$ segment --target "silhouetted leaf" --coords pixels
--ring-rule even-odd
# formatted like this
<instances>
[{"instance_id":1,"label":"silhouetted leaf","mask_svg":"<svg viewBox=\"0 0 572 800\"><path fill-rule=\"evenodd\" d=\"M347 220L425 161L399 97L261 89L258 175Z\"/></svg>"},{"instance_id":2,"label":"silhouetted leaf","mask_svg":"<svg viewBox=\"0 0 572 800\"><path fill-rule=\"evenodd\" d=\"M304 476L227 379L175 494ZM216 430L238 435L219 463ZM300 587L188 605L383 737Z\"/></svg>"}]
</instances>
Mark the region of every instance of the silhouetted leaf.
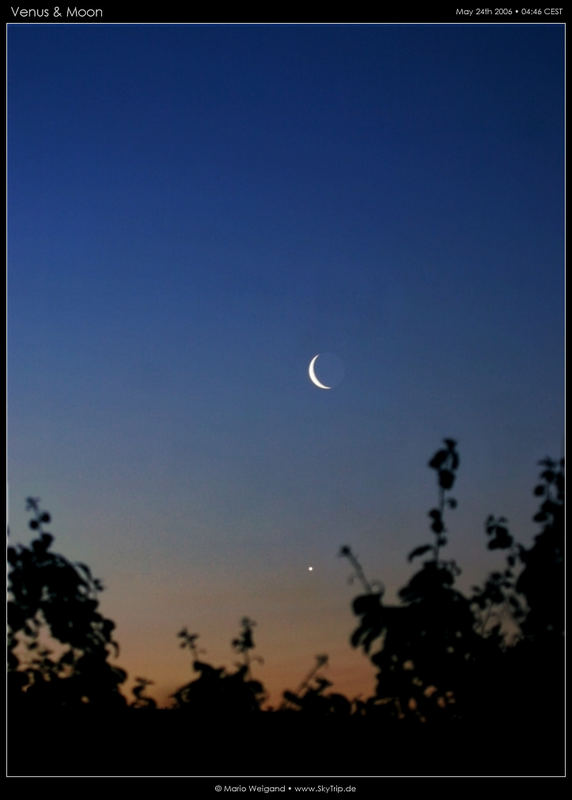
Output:
<instances>
[{"instance_id":1,"label":"silhouetted leaf","mask_svg":"<svg viewBox=\"0 0 572 800\"><path fill-rule=\"evenodd\" d=\"M80 562L76 564L86 575L90 580L92 578L92 574L90 568L85 564Z\"/></svg>"},{"instance_id":2,"label":"silhouetted leaf","mask_svg":"<svg viewBox=\"0 0 572 800\"><path fill-rule=\"evenodd\" d=\"M428 551L432 550L432 545L424 545L416 548L408 554L408 561L412 561L416 557L422 555Z\"/></svg>"},{"instance_id":3,"label":"silhouetted leaf","mask_svg":"<svg viewBox=\"0 0 572 800\"><path fill-rule=\"evenodd\" d=\"M443 489L447 490L453 487L455 478L454 473L449 470L443 469L439 471L439 484Z\"/></svg>"},{"instance_id":4,"label":"silhouetted leaf","mask_svg":"<svg viewBox=\"0 0 572 800\"><path fill-rule=\"evenodd\" d=\"M381 593L373 593L369 594L361 595L355 598L353 602L353 610L356 615L362 615L378 611L381 607Z\"/></svg>"},{"instance_id":5,"label":"silhouetted leaf","mask_svg":"<svg viewBox=\"0 0 572 800\"><path fill-rule=\"evenodd\" d=\"M447 450L438 450L428 463L429 466L434 469L439 469L442 465L447 459L449 454Z\"/></svg>"}]
</instances>

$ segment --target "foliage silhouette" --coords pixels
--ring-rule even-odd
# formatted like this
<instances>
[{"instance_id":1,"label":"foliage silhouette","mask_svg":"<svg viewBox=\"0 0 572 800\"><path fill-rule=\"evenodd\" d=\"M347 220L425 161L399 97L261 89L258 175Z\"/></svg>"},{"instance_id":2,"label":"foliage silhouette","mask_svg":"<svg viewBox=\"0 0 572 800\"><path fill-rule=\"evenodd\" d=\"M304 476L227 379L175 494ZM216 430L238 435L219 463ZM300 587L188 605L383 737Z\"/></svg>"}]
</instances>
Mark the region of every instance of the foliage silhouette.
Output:
<instances>
[{"instance_id":1,"label":"foliage silhouette","mask_svg":"<svg viewBox=\"0 0 572 800\"><path fill-rule=\"evenodd\" d=\"M53 536L44 529L51 520L50 514L41 509L38 499L28 498L26 507L34 515L28 526L39 535L29 546L9 546L7 555L9 567L8 594L8 694L13 704L72 708L87 704L105 708L122 707L126 702L118 687L126 680L126 672L109 662L110 656L120 651L112 636L115 625L98 611L98 595L103 589L101 582L93 577L89 568L83 563L73 564L66 558L51 551ZM54 654L53 647L59 651L59 655Z\"/></svg>"},{"instance_id":2,"label":"foliage silhouette","mask_svg":"<svg viewBox=\"0 0 572 800\"><path fill-rule=\"evenodd\" d=\"M137 676L135 679L136 683L132 690L135 700L132 705L133 708L138 708L155 709L157 706L156 702L153 698L147 697L143 694L147 687L148 686L153 684L154 682Z\"/></svg>"},{"instance_id":3,"label":"foliage silhouette","mask_svg":"<svg viewBox=\"0 0 572 800\"><path fill-rule=\"evenodd\" d=\"M315 664L295 691L285 690L283 694L284 701L280 707L281 711L300 711L313 716L334 715L349 715L352 710L352 704L344 695L337 693L324 693L326 689L332 686L331 682L320 673L328 663L328 655L317 655Z\"/></svg>"},{"instance_id":4,"label":"foliage silhouette","mask_svg":"<svg viewBox=\"0 0 572 800\"><path fill-rule=\"evenodd\" d=\"M240 636L232 640L232 648L243 656L243 662L236 665L236 670L229 672L224 667L216 668L198 658L200 650L197 645L198 634L189 634L186 627L176 635L182 639L181 647L190 649L193 656L192 666L194 671L199 673L199 678L180 687L172 696L175 701L175 708L181 711L191 712L195 715L204 717L249 714L260 711L266 696L263 684L251 677L251 665L253 660L262 661L259 657L250 655L250 651L254 649L253 632L254 622L246 617L242 619Z\"/></svg>"},{"instance_id":5,"label":"foliage silhouette","mask_svg":"<svg viewBox=\"0 0 572 800\"><path fill-rule=\"evenodd\" d=\"M179 631L180 647L190 650L195 678L174 692L172 709L160 709L146 691L153 681L137 677L129 705L119 690L127 674L109 662L118 649L112 637L115 625L98 611L98 596L103 587L85 564L74 564L50 550L54 537L44 529L52 521L34 497L27 500L36 537L29 546L9 547L8 643L11 758L25 774L56 774L65 752L66 774L148 774L150 746L164 774L220 774L221 764L234 775L257 774L261 763L273 774L284 773L284 758L295 750L294 774L364 774L364 767L396 774L555 774L563 765L564 563L564 463L545 458L534 493L541 505L533 520L541 529L528 548L517 542L505 517L488 514L484 524L487 547L505 561L468 595L455 586L461 569L442 555L449 539L449 513L458 506L452 495L460 462L455 440L447 439L428 463L437 478L437 503L428 512L431 539L416 546L406 557L417 569L398 593L397 603L386 603L384 585L369 578L355 553L345 544L338 553L352 565L351 582L362 586L351 607L359 622L349 642L366 653L377 673L374 696L352 700L330 690L332 683L323 675L329 658L320 654L295 691L286 690L277 713L268 713L264 685L252 675L253 664L263 662L254 652L254 622L245 616L230 647L239 660L229 669L206 663L197 632ZM62 712L50 715L51 741L35 739L33 765L29 764L30 733L43 729L46 710ZM108 742L105 759L97 762L103 741ZM319 762L314 742L320 741L324 755ZM99 719L84 716L92 710L105 712ZM388 767L378 766L381 752Z\"/></svg>"},{"instance_id":6,"label":"foliage silhouette","mask_svg":"<svg viewBox=\"0 0 572 800\"><path fill-rule=\"evenodd\" d=\"M400 605L383 604L383 591L374 591L355 555L346 544L339 554L348 559L366 592L353 600L353 611L360 621L350 640L353 647L362 647L378 671L375 697L368 700L360 710L395 720L441 723L449 719L486 727L495 718L510 726L522 720L561 729L563 696L564 522L564 463L543 459L541 481L533 492L544 499L534 521L544 525L530 549L516 543L509 532L506 518L489 515L485 523L489 549L508 550L504 569L490 573L483 586L474 588L471 597L466 597L454 586L460 570L455 562L442 559L441 550L447 544L446 509L456 509L457 501L450 496L460 462L454 439L444 439L444 446L429 460L429 467L437 472L438 504L428 512L434 542L418 546L408 555L408 561L430 555L399 593ZM534 669L535 681L530 681L530 668Z\"/></svg>"}]
</instances>

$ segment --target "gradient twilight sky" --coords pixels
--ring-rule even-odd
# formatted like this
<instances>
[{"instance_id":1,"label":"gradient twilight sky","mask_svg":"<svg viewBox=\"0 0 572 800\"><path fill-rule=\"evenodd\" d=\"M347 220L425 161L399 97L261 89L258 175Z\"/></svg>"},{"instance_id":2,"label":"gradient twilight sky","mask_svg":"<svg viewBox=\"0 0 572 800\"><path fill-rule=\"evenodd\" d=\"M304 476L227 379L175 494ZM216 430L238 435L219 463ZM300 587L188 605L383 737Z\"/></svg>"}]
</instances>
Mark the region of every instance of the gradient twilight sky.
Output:
<instances>
[{"instance_id":1,"label":"gradient twilight sky","mask_svg":"<svg viewBox=\"0 0 572 800\"><path fill-rule=\"evenodd\" d=\"M460 506L449 514L450 554L464 568L458 584L466 589L502 562L486 549L483 522L489 513L508 517L511 531L526 545L534 534L536 461L548 454L560 458L563 434L564 106L564 27L560 25L8 25L8 330L10 530L13 541L30 541L24 498L37 495L53 516L54 550L87 563L106 586L101 609L117 623L121 667L155 681L151 694L161 700L192 677L189 654L179 649L176 633L184 626L199 634L206 660L230 666L236 659L229 646L245 614L256 620L255 641L265 663L254 668L276 701L284 688L296 688L320 652L329 654L333 690L365 695L373 688L374 667L347 643L356 622L349 606L359 587L348 585L349 564L336 556L342 543L353 547L370 578L383 581L390 599L413 571L405 556L430 538L427 513L436 500L436 480L426 463L445 435L458 439L461 464L455 491ZM334 353L345 368L343 380L329 392L309 382L307 363L318 352Z\"/></svg>"}]
</instances>

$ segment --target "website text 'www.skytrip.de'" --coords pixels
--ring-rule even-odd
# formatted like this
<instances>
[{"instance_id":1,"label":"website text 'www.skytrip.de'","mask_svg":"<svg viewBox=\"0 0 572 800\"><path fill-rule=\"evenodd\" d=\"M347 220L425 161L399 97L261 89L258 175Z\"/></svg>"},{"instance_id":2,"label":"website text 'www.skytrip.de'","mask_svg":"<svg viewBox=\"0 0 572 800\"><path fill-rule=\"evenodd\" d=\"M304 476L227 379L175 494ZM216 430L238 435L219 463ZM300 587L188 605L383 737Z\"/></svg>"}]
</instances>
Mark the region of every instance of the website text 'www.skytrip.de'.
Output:
<instances>
[{"instance_id":1,"label":"website text 'www.skytrip.de'","mask_svg":"<svg viewBox=\"0 0 572 800\"><path fill-rule=\"evenodd\" d=\"M237 793L242 792L275 793L304 792L311 792L327 794L330 793L341 793L356 792L357 787L354 785L343 786L338 784L318 784L293 786L285 784L279 785L246 785L242 784L228 785L221 785L219 784L215 786L215 792L230 792Z\"/></svg>"}]
</instances>

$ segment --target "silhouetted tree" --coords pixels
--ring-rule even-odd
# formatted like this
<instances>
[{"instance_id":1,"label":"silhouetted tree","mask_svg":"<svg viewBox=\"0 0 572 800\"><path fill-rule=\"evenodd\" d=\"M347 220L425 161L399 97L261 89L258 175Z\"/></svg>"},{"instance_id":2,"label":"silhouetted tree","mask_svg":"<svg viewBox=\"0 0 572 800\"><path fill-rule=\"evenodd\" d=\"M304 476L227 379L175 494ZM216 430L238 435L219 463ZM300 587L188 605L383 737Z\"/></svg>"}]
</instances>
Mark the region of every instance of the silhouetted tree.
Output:
<instances>
[{"instance_id":1,"label":"silhouetted tree","mask_svg":"<svg viewBox=\"0 0 572 800\"><path fill-rule=\"evenodd\" d=\"M254 649L253 632L254 621L243 617L240 635L232 641L232 647L243 656L243 663L237 665L236 669L230 673L223 667L217 668L198 659L199 651L197 644L198 634L189 634L185 627L177 636L182 639L181 647L186 647L191 650L193 657L192 668L199 673L199 678L183 686L172 695L177 709L187 711L199 716L223 716L259 712L266 696L263 684L252 678L250 673L252 660L262 661L259 657L252 657L249 652Z\"/></svg>"},{"instance_id":2,"label":"silhouetted tree","mask_svg":"<svg viewBox=\"0 0 572 800\"><path fill-rule=\"evenodd\" d=\"M415 548L409 555L409 560L428 555L421 568L399 592L402 604L397 606L385 605L382 600L383 592L370 591L354 600L354 611L362 620L351 639L352 646L362 646L368 654L375 641L379 643L378 648L370 657L377 669L376 709L396 718L414 717L424 720L438 712L454 712L467 683L467 671L474 651L475 633L469 601L454 588L454 581L460 571L455 562L443 560L441 550L447 543L445 519L445 509L456 507L456 500L450 496L459 462L455 440L445 439L445 446L434 455L428 465L438 473L438 505L429 511L433 541ZM352 560L351 549L343 547L340 554Z\"/></svg>"},{"instance_id":3,"label":"silhouetted tree","mask_svg":"<svg viewBox=\"0 0 572 800\"><path fill-rule=\"evenodd\" d=\"M88 704L103 708L124 706L125 700L118 688L126 680L126 672L110 663L110 655L118 653L118 646L112 638L114 623L102 616L98 609L98 594L104 588L84 563L74 564L64 557L51 551L53 536L44 529L52 521L48 512L41 510L38 499L28 498L27 507L33 515L29 525L38 535L29 547L21 545L8 547L8 669L9 696L13 705L25 703L28 707L55 706L72 708Z\"/></svg>"},{"instance_id":4,"label":"silhouetted tree","mask_svg":"<svg viewBox=\"0 0 572 800\"><path fill-rule=\"evenodd\" d=\"M543 498L538 512L534 517L535 522L542 524L542 531L534 538L534 543L529 549L519 548L519 554L523 569L516 582L516 591L521 593L526 601L526 610L521 625L525 639L541 642L543 647L560 649L563 642L564 620L564 461L556 462L548 457L539 463L544 468L540 476L540 483L535 487L534 494Z\"/></svg>"},{"instance_id":5,"label":"silhouetted tree","mask_svg":"<svg viewBox=\"0 0 572 800\"><path fill-rule=\"evenodd\" d=\"M494 718L516 719L518 713L538 720L549 706L555 719L562 694L564 579L563 540L564 464L547 459L541 462L544 469L534 493L544 499L535 520L544 526L530 549L514 542L505 518L489 515L485 523L489 549L507 550L506 567L490 574L482 587L475 587L471 597L465 597L454 585L460 570L455 561L442 559L441 549L447 544L446 509L454 509L458 503L450 495L460 463L454 439L444 439L444 445L428 463L437 474L439 504L429 511L434 542L420 545L409 554L409 562L424 555L429 557L399 592L400 605L383 604L383 589L375 591L348 545L341 548L340 555L348 559L366 592L353 600L353 611L361 620L350 641L354 647L362 646L377 669L376 696L360 706L361 713L375 713L398 719L437 720L458 719L475 721ZM531 667L536 677L531 682Z\"/></svg>"},{"instance_id":6,"label":"silhouetted tree","mask_svg":"<svg viewBox=\"0 0 572 800\"><path fill-rule=\"evenodd\" d=\"M361 592L352 603L359 622L350 639L352 646L362 648L375 667L377 681L374 696L352 701L330 690L332 683L323 675L329 658L320 654L295 691L285 690L279 714L261 714L266 697L262 683L251 676L255 661L254 622L246 616L230 646L239 659L230 670L206 663L195 632L179 631L180 647L190 650L195 678L174 693L174 709L161 711L145 692L151 681L138 677L132 692L134 699L124 714L104 715L82 727L88 744L74 735L76 764L82 759L88 769L104 738L114 731L116 748L106 756L120 771L125 753L137 765L145 755L151 733L159 729L166 734L162 756L169 765L193 752L200 769L219 768L224 755L236 775L248 760L262 753L266 763L280 764L279 755L297 741L301 769L316 769L312 742L319 740L338 767L348 757L356 769L385 751L393 768L416 774L441 774L445 763L476 774L503 774L509 756L513 770L524 763L528 774L553 774L563 762L564 632L564 462L542 459L540 480L533 493L541 500L534 521L541 529L527 548L515 540L506 518L489 514L484 523L487 547L499 554L500 565L466 596L455 585L461 569L443 556L448 538L449 513L458 504L451 495L459 466L456 441L448 438L428 463L437 477L437 502L428 512L431 538L410 551L408 561L421 565L398 593L397 603L386 603L384 585L368 576L356 554L345 544L338 553L352 565L351 582L360 584ZM128 705L119 690L127 675L109 661L118 650L112 636L115 625L98 611L98 597L103 587L85 564L74 564L51 550L53 538L45 529L52 519L35 498L29 498L30 526L37 536L29 546L8 547L8 692L12 711L44 711L95 708L113 712ZM55 714L50 718L57 731L49 751L40 739L33 752L34 768L48 775L64 739L78 730L68 723L75 715ZM11 713L11 729L17 735L16 761L27 769L31 715ZM223 748L220 737L221 721L242 719ZM340 737L339 721L352 735Z\"/></svg>"}]
</instances>

